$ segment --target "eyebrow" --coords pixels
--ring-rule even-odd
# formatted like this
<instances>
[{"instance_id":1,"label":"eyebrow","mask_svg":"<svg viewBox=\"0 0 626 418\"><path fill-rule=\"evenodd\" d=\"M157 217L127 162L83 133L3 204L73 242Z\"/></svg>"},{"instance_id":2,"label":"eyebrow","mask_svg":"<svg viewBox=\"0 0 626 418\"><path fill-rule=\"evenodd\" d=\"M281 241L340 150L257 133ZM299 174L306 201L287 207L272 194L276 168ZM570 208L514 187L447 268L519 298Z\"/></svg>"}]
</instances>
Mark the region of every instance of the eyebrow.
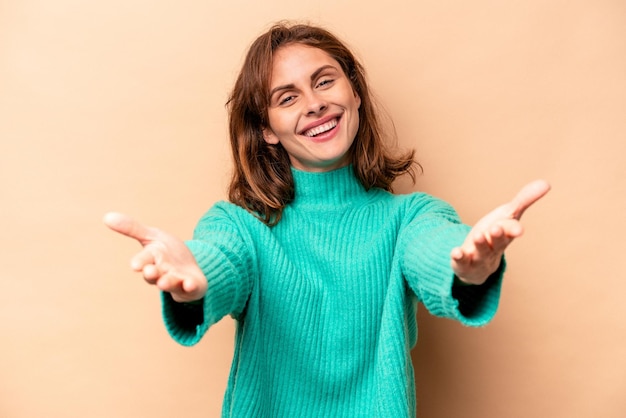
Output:
<instances>
[{"instance_id":1,"label":"eyebrow","mask_svg":"<svg viewBox=\"0 0 626 418\"><path fill-rule=\"evenodd\" d=\"M311 80L312 81L319 76L320 73L327 69L335 69L336 71L336 67L332 65L328 64L319 68L311 74L310 78ZM276 92L284 90L287 90L295 88L295 85L292 83L276 87L270 91L269 97L272 98Z\"/></svg>"}]
</instances>

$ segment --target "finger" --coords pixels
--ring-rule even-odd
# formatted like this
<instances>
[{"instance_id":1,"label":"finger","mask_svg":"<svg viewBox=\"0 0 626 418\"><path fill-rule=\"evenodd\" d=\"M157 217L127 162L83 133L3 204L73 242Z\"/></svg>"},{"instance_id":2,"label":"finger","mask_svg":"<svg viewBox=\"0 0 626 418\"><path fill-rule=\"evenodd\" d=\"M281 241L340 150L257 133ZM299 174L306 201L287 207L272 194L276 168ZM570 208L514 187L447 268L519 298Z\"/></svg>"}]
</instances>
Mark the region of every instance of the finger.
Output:
<instances>
[{"instance_id":1,"label":"finger","mask_svg":"<svg viewBox=\"0 0 626 418\"><path fill-rule=\"evenodd\" d=\"M180 293L182 288L182 282L180 278L169 274L161 275L156 282L156 286L162 291L170 293L174 293L175 292Z\"/></svg>"},{"instance_id":2,"label":"finger","mask_svg":"<svg viewBox=\"0 0 626 418\"><path fill-rule=\"evenodd\" d=\"M471 264L472 262L468 255L463 252L460 248L455 248L451 253L451 260L450 264L455 274L459 277L463 277L466 272L471 268Z\"/></svg>"},{"instance_id":3,"label":"finger","mask_svg":"<svg viewBox=\"0 0 626 418\"><path fill-rule=\"evenodd\" d=\"M144 278L148 283L153 284L157 282L160 278L161 274L159 270L156 265L151 264L147 264L149 265L144 266L143 270L142 270Z\"/></svg>"},{"instance_id":4,"label":"finger","mask_svg":"<svg viewBox=\"0 0 626 418\"><path fill-rule=\"evenodd\" d=\"M136 271L142 271L145 266L151 264L155 264L156 262L153 253L149 249L145 248L135 255L131 260L131 268Z\"/></svg>"},{"instance_id":5,"label":"finger","mask_svg":"<svg viewBox=\"0 0 626 418\"><path fill-rule=\"evenodd\" d=\"M502 232L502 235L508 238L516 238L520 237L523 233L524 229L520 221L515 219L510 219L506 220L498 221L497 227L499 227Z\"/></svg>"},{"instance_id":6,"label":"finger","mask_svg":"<svg viewBox=\"0 0 626 418\"><path fill-rule=\"evenodd\" d=\"M482 234L475 234L473 241L475 249L475 254L474 252L473 258L479 257L484 254L488 252L492 251L493 243L492 245L493 238L489 232L486 232Z\"/></svg>"},{"instance_id":7,"label":"finger","mask_svg":"<svg viewBox=\"0 0 626 418\"><path fill-rule=\"evenodd\" d=\"M499 221L496 225L492 225L485 234L490 244L491 249L497 252L503 252L510 243L516 238L520 237L523 233L523 228L520 221L513 219Z\"/></svg>"},{"instance_id":8,"label":"finger","mask_svg":"<svg viewBox=\"0 0 626 418\"><path fill-rule=\"evenodd\" d=\"M512 237L504 233L501 229L499 234L491 236L491 248L492 252L497 253L503 253L506 248L512 241L514 237Z\"/></svg>"},{"instance_id":9,"label":"finger","mask_svg":"<svg viewBox=\"0 0 626 418\"><path fill-rule=\"evenodd\" d=\"M192 293L198 290L198 285L193 280L189 279L182 281L182 290L186 293Z\"/></svg>"},{"instance_id":10,"label":"finger","mask_svg":"<svg viewBox=\"0 0 626 418\"><path fill-rule=\"evenodd\" d=\"M453 260L460 263L464 260L465 256L465 254L462 248L458 247L456 247L451 251L450 255Z\"/></svg>"},{"instance_id":11,"label":"finger","mask_svg":"<svg viewBox=\"0 0 626 418\"><path fill-rule=\"evenodd\" d=\"M149 228L140 223L129 216L120 213L110 212L104 216L103 221L108 227L115 231L128 237L133 238L143 244L151 240L151 228Z\"/></svg>"},{"instance_id":12,"label":"finger","mask_svg":"<svg viewBox=\"0 0 626 418\"><path fill-rule=\"evenodd\" d=\"M547 181L543 180L536 180L524 186L513 199L511 203L514 209L513 216L514 218L519 220L523 214L529 207L546 194L547 194L551 187Z\"/></svg>"}]
</instances>

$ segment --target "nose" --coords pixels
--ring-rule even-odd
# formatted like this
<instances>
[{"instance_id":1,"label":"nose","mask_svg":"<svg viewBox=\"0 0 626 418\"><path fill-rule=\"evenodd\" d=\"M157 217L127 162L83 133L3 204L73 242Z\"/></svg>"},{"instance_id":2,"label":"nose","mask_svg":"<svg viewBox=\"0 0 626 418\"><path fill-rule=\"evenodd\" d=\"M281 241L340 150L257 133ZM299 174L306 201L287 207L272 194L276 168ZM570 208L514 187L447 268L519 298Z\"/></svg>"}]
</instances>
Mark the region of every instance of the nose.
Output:
<instances>
[{"instance_id":1,"label":"nose","mask_svg":"<svg viewBox=\"0 0 626 418\"><path fill-rule=\"evenodd\" d=\"M312 92L307 95L307 98L305 112L308 115L315 115L321 113L327 109L328 105L326 101L319 95Z\"/></svg>"}]
</instances>

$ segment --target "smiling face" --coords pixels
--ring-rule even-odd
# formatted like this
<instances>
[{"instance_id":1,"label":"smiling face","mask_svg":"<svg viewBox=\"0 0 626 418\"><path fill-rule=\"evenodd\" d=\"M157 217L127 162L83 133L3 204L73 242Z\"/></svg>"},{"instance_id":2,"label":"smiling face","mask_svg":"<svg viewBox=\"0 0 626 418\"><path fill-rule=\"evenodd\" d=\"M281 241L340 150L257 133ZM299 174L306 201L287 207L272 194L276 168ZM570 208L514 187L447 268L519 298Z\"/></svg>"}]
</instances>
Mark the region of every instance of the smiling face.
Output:
<instances>
[{"instance_id":1,"label":"smiling face","mask_svg":"<svg viewBox=\"0 0 626 418\"><path fill-rule=\"evenodd\" d=\"M264 140L270 144L281 144L287 152L294 168L306 171L328 171L348 165L350 161L349 150L355 138L359 125L359 109L361 101L338 62L323 50L295 43L280 47L274 54L270 87L270 103L268 109L269 126L263 130Z\"/></svg>"}]
</instances>

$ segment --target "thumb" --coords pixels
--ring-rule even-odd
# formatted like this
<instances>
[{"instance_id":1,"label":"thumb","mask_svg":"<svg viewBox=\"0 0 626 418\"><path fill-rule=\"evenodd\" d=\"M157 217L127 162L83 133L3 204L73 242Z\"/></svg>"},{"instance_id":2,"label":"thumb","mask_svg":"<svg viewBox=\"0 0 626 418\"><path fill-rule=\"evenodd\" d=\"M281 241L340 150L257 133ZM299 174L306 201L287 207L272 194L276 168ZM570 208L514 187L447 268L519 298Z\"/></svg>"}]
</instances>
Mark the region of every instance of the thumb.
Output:
<instances>
[{"instance_id":1,"label":"thumb","mask_svg":"<svg viewBox=\"0 0 626 418\"><path fill-rule=\"evenodd\" d=\"M103 219L104 224L114 231L126 236L138 240L142 245L152 240L151 228L145 226L128 215L114 212L108 212Z\"/></svg>"},{"instance_id":2,"label":"thumb","mask_svg":"<svg viewBox=\"0 0 626 418\"><path fill-rule=\"evenodd\" d=\"M523 214L529 207L546 194L547 194L551 187L550 187L549 183L544 180L536 180L523 187L515 197L512 202L515 209L513 216L515 219L519 220Z\"/></svg>"}]
</instances>

